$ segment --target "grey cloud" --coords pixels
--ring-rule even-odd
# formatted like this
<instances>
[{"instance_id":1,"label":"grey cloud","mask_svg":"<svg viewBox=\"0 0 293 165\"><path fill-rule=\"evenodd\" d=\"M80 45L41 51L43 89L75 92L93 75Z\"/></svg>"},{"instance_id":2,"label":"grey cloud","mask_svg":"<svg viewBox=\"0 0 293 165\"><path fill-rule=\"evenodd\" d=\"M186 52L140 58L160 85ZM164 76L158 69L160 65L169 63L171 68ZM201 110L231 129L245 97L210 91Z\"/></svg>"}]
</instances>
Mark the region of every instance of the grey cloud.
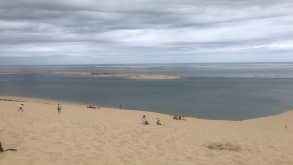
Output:
<instances>
[{"instance_id":1,"label":"grey cloud","mask_svg":"<svg viewBox=\"0 0 293 165\"><path fill-rule=\"evenodd\" d=\"M89 56L97 58L108 58L104 61L116 61L120 58L125 57L130 60L138 58L154 59L179 58L186 55L187 61L199 59L194 56L208 54L236 54L248 53L257 55L270 52L278 56L278 52L285 54L280 49L284 48L293 50L293 45L289 42L293 40L293 14L291 10L293 3L289 0L276 1L272 0L249 0L245 1L225 0L123 0L119 1L111 0L104 1L86 0L82 1L74 0L59 1L55 0L48 1L32 0L13 0L7 1L1 0L0 5L0 57L10 57L29 56L33 57L46 56Z\"/></svg>"}]
</instances>

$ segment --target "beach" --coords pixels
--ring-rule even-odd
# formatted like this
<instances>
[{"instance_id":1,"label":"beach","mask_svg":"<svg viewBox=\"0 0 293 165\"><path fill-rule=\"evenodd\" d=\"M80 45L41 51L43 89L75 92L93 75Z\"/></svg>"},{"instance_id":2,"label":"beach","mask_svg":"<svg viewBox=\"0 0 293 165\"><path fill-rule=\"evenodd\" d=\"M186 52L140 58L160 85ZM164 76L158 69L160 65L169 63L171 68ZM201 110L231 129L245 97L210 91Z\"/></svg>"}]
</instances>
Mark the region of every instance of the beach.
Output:
<instances>
[{"instance_id":1,"label":"beach","mask_svg":"<svg viewBox=\"0 0 293 165\"><path fill-rule=\"evenodd\" d=\"M14 149L18 151L8 151L0 154L0 164L47 165L81 164L85 165L104 164L146 165L150 164L157 165L195 165L212 165L216 164L235 165L293 165L293 110L277 115L241 121L211 120L187 117L183 120L173 120L171 115L150 112L102 107L98 109L87 109L86 105L50 100L2 96L0 100L0 140L5 149ZM140 120L144 113L151 125L143 125ZM62 107L62 113L57 113L57 107L58 102ZM24 112L17 111L20 104L24 104ZM163 125L156 125L156 118L160 118Z\"/></svg>"}]
</instances>

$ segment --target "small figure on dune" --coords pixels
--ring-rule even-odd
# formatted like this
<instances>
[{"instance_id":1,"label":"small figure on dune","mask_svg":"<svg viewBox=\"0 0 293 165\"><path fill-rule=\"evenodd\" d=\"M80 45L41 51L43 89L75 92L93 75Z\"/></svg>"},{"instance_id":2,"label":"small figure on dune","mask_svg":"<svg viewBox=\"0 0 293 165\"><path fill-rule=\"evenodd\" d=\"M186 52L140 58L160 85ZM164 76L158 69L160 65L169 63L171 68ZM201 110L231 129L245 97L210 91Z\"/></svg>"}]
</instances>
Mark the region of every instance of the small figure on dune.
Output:
<instances>
[{"instance_id":1,"label":"small figure on dune","mask_svg":"<svg viewBox=\"0 0 293 165\"><path fill-rule=\"evenodd\" d=\"M149 125L149 123L146 117L146 115L143 115L141 119L142 123L142 124L147 125Z\"/></svg>"},{"instance_id":2,"label":"small figure on dune","mask_svg":"<svg viewBox=\"0 0 293 165\"><path fill-rule=\"evenodd\" d=\"M162 125L161 120L160 122L160 118L157 118L156 124L158 125Z\"/></svg>"},{"instance_id":3,"label":"small figure on dune","mask_svg":"<svg viewBox=\"0 0 293 165\"><path fill-rule=\"evenodd\" d=\"M2 145L0 141L0 153L3 152L4 152L4 147L3 149Z\"/></svg>"},{"instance_id":4,"label":"small figure on dune","mask_svg":"<svg viewBox=\"0 0 293 165\"><path fill-rule=\"evenodd\" d=\"M0 143L0 153L7 151L18 151L15 149L8 149L4 150L4 149L1 142Z\"/></svg>"},{"instance_id":5,"label":"small figure on dune","mask_svg":"<svg viewBox=\"0 0 293 165\"><path fill-rule=\"evenodd\" d=\"M176 115L172 117L174 118L172 119L177 120L185 120L184 117L185 116L177 115L179 116Z\"/></svg>"},{"instance_id":6,"label":"small figure on dune","mask_svg":"<svg viewBox=\"0 0 293 165\"><path fill-rule=\"evenodd\" d=\"M24 104L20 104L18 110L18 112L23 112L23 108Z\"/></svg>"},{"instance_id":7,"label":"small figure on dune","mask_svg":"<svg viewBox=\"0 0 293 165\"><path fill-rule=\"evenodd\" d=\"M87 105L87 109L94 109L92 110L96 109L96 106L92 105Z\"/></svg>"},{"instance_id":8,"label":"small figure on dune","mask_svg":"<svg viewBox=\"0 0 293 165\"><path fill-rule=\"evenodd\" d=\"M58 103L57 108L58 113L61 113L61 110L62 108L60 104L59 105Z\"/></svg>"},{"instance_id":9,"label":"small figure on dune","mask_svg":"<svg viewBox=\"0 0 293 165\"><path fill-rule=\"evenodd\" d=\"M178 118L176 115L174 116L173 117L174 120L178 120Z\"/></svg>"}]
</instances>

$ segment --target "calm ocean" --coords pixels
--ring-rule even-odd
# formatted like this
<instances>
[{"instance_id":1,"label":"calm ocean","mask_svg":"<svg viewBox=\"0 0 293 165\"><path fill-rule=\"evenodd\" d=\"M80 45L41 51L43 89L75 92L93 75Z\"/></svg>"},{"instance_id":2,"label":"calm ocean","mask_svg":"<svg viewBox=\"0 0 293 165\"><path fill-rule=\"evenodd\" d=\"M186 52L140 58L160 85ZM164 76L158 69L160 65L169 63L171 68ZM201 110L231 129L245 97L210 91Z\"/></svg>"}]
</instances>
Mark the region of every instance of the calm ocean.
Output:
<instances>
[{"instance_id":1,"label":"calm ocean","mask_svg":"<svg viewBox=\"0 0 293 165\"><path fill-rule=\"evenodd\" d=\"M280 113L293 108L293 64L289 63L256 63L246 64L161 64L145 65L88 65L46 66L0 66L0 72L24 71L28 74L22 75L0 75L0 95L36 97L90 104L97 104L103 106L119 107L120 103L125 108L153 111L170 114L179 114L203 118L216 119L229 119L233 120L253 118L263 116ZM36 71L77 71L100 72L123 73L152 73L177 74L183 77L177 80L132 80L120 78L96 78L74 77L40 74L29 74Z\"/></svg>"}]
</instances>

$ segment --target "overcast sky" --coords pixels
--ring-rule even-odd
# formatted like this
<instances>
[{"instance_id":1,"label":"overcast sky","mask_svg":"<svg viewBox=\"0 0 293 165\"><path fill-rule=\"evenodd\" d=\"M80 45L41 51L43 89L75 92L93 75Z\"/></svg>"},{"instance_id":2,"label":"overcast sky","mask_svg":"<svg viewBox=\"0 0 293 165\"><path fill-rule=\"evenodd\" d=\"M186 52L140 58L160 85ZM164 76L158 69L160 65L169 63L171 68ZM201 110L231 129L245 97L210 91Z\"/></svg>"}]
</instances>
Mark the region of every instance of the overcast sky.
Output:
<instances>
[{"instance_id":1,"label":"overcast sky","mask_svg":"<svg viewBox=\"0 0 293 165\"><path fill-rule=\"evenodd\" d=\"M0 64L69 64L102 63L165 63L188 62L280 62L293 61L293 0L45 0L0 0Z\"/></svg>"}]
</instances>

